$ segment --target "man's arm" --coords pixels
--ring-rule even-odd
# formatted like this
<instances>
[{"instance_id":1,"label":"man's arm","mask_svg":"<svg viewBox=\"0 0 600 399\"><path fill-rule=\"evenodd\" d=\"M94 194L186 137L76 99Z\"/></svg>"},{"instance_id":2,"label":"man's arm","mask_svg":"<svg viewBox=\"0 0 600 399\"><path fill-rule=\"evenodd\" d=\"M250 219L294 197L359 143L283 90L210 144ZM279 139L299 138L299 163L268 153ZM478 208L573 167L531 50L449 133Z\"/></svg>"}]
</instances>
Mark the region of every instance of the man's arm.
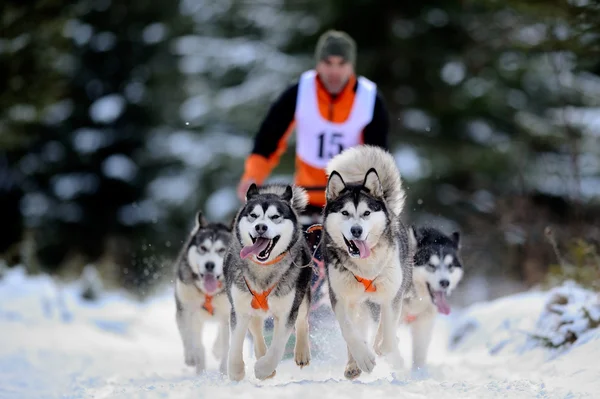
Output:
<instances>
[{"instance_id":1,"label":"man's arm","mask_svg":"<svg viewBox=\"0 0 600 399\"><path fill-rule=\"evenodd\" d=\"M378 146L388 150L388 138L390 122L388 111L383 99L378 89L376 96L372 120L363 130L363 140L364 144L369 144Z\"/></svg>"},{"instance_id":2,"label":"man's arm","mask_svg":"<svg viewBox=\"0 0 600 399\"><path fill-rule=\"evenodd\" d=\"M245 163L245 170L241 180L242 182L251 180L261 185L279 162L280 156L286 151L288 137L293 129L297 95L298 89L298 84L295 84L286 89L271 106L255 137L253 149Z\"/></svg>"}]
</instances>

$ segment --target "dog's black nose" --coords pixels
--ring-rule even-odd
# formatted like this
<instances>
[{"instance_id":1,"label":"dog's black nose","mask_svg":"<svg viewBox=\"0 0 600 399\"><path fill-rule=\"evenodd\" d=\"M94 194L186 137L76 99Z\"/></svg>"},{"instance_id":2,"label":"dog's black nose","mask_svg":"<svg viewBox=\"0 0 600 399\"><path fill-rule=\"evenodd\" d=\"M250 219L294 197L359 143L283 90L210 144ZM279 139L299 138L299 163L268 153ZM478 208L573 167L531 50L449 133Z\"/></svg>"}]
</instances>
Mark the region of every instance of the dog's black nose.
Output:
<instances>
[{"instance_id":1,"label":"dog's black nose","mask_svg":"<svg viewBox=\"0 0 600 399\"><path fill-rule=\"evenodd\" d=\"M447 288L450 284L449 280L445 279L442 280L441 279L439 283L442 288Z\"/></svg>"},{"instance_id":2,"label":"dog's black nose","mask_svg":"<svg viewBox=\"0 0 600 399\"><path fill-rule=\"evenodd\" d=\"M267 231L268 227L266 224L262 223L255 225L255 227L256 231L260 234L264 234Z\"/></svg>"},{"instance_id":3,"label":"dog's black nose","mask_svg":"<svg viewBox=\"0 0 600 399\"><path fill-rule=\"evenodd\" d=\"M351 233L353 237L358 238L362 235L363 230L361 226L357 225L351 227Z\"/></svg>"},{"instance_id":4,"label":"dog's black nose","mask_svg":"<svg viewBox=\"0 0 600 399\"><path fill-rule=\"evenodd\" d=\"M214 271L215 266L214 262L207 262L205 265L205 269L207 272L211 272Z\"/></svg>"}]
</instances>

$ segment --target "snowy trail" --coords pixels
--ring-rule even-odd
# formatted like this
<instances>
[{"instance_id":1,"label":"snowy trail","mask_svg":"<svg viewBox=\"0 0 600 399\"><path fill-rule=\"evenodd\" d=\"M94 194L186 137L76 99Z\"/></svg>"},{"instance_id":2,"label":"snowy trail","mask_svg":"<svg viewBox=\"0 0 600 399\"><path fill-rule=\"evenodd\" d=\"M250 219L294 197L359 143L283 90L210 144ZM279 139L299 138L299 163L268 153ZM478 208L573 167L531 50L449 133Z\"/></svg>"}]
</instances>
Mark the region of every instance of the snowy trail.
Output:
<instances>
[{"instance_id":1,"label":"snowy trail","mask_svg":"<svg viewBox=\"0 0 600 399\"><path fill-rule=\"evenodd\" d=\"M337 325L330 332L314 326L311 332L313 359L309 366L301 370L290 360L284 360L273 379L261 382L254 378L250 342L246 346L246 379L238 384L218 376L216 359L208 355L208 373L199 376L183 364L182 350L174 319L174 306L170 289L143 304L138 304L121 294L106 294L99 303L92 304L79 300L76 284L65 287L65 312L57 306L55 286L45 277L26 278L19 270L12 270L0 283L0 399L67 398L255 398L306 397L314 394L321 398L399 397L404 398L600 398L600 333L589 333L583 343L554 359L543 349L521 350L525 331L532 329L547 297L542 293L528 293L479 304L448 317L439 316L430 355L430 375L425 378L412 378L408 372L394 376L384 360L380 358L374 372L351 382L344 379L345 348ZM473 320L478 326L453 350L448 349L451 328ZM402 352L406 360L410 360L410 339L406 328L399 332ZM205 338L209 345L215 337L214 328Z\"/></svg>"}]
</instances>

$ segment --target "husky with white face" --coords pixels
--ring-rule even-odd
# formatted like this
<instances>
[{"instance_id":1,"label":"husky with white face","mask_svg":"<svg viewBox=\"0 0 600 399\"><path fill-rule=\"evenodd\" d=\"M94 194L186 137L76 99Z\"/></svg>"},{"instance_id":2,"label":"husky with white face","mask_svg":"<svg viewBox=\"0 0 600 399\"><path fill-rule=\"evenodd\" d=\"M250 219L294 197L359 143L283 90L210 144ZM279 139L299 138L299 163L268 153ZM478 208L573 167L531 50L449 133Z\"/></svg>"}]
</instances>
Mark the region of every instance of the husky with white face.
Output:
<instances>
[{"instance_id":1,"label":"husky with white face","mask_svg":"<svg viewBox=\"0 0 600 399\"><path fill-rule=\"evenodd\" d=\"M223 262L223 258L232 236L231 228L219 223L208 223L200 210L196 216L196 223L176 262L175 290L176 312L176 319L183 345L185 361L187 365L196 367L196 371L200 373L205 370L205 349L203 343L203 333L205 324L212 322L219 324L219 334L213 348L214 357L220 358L220 373L226 373L226 357L228 352L229 336L228 320L230 311L230 305L225 291Z\"/></svg>"},{"instance_id":2,"label":"husky with white face","mask_svg":"<svg viewBox=\"0 0 600 399\"><path fill-rule=\"evenodd\" d=\"M379 147L363 145L346 150L332 159L327 168L329 176L326 192L322 245L323 256L328 278L331 304L348 347L348 361L344 374L349 380L358 377L362 371L371 372L376 364L376 356L371 344L367 343L366 328L372 320L366 305L366 300L380 305L383 338L377 349L378 353L389 356L398 365L401 361L396 333L396 328L401 311L402 301L412 280L412 260L416 243L413 236L400 220L405 198L400 175L392 155Z\"/></svg>"},{"instance_id":3,"label":"husky with white face","mask_svg":"<svg viewBox=\"0 0 600 399\"><path fill-rule=\"evenodd\" d=\"M448 236L436 228L423 227L415 230L415 236L417 240L417 251L415 256L413 282L415 296L405 300L401 322L411 326L413 352L413 369L419 369L426 365L427 354L437 313L448 315L451 309L447 299L463 278L463 269L460 257L460 235L457 231Z\"/></svg>"},{"instance_id":4,"label":"husky with white face","mask_svg":"<svg viewBox=\"0 0 600 399\"><path fill-rule=\"evenodd\" d=\"M265 379L275 375L276 368L283 357L286 345L294 329L296 334L295 361L301 367L308 365L310 360L308 313L310 306L310 283L312 258L307 241L303 236L298 216L307 204L307 194L302 188L283 185L270 185L259 188L253 184L247 191L245 204L238 212L234 221L234 237L225 257L225 273L228 297L232 306L230 317L231 338L228 365L228 374L231 380L239 381L246 375L242 349L246 333L249 329L254 338L254 352L257 360L254 367L254 374L259 379ZM267 350L263 334L264 319L272 315L274 319L274 330L271 345Z\"/></svg>"}]
</instances>

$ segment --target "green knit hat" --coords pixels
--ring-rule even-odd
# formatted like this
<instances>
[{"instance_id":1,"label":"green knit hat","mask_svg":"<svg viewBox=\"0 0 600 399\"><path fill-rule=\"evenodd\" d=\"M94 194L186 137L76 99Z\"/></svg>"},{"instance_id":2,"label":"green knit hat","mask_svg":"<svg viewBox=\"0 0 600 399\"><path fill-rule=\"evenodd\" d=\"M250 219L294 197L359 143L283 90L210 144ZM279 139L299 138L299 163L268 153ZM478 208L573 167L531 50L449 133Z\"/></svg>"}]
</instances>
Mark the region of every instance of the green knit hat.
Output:
<instances>
[{"instance_id":1,"label":"green knit hat","mask_svg":"<svg viewBox=\"0 0 600 399\"><path fill-rule=\"evenodd\" d=\"M348 34L342 31L332 30L328 30L319 37L315 51L316 63L330 56L340 56L355 65L356 57L356 43Z\"/></svg>"}]
</instances>

